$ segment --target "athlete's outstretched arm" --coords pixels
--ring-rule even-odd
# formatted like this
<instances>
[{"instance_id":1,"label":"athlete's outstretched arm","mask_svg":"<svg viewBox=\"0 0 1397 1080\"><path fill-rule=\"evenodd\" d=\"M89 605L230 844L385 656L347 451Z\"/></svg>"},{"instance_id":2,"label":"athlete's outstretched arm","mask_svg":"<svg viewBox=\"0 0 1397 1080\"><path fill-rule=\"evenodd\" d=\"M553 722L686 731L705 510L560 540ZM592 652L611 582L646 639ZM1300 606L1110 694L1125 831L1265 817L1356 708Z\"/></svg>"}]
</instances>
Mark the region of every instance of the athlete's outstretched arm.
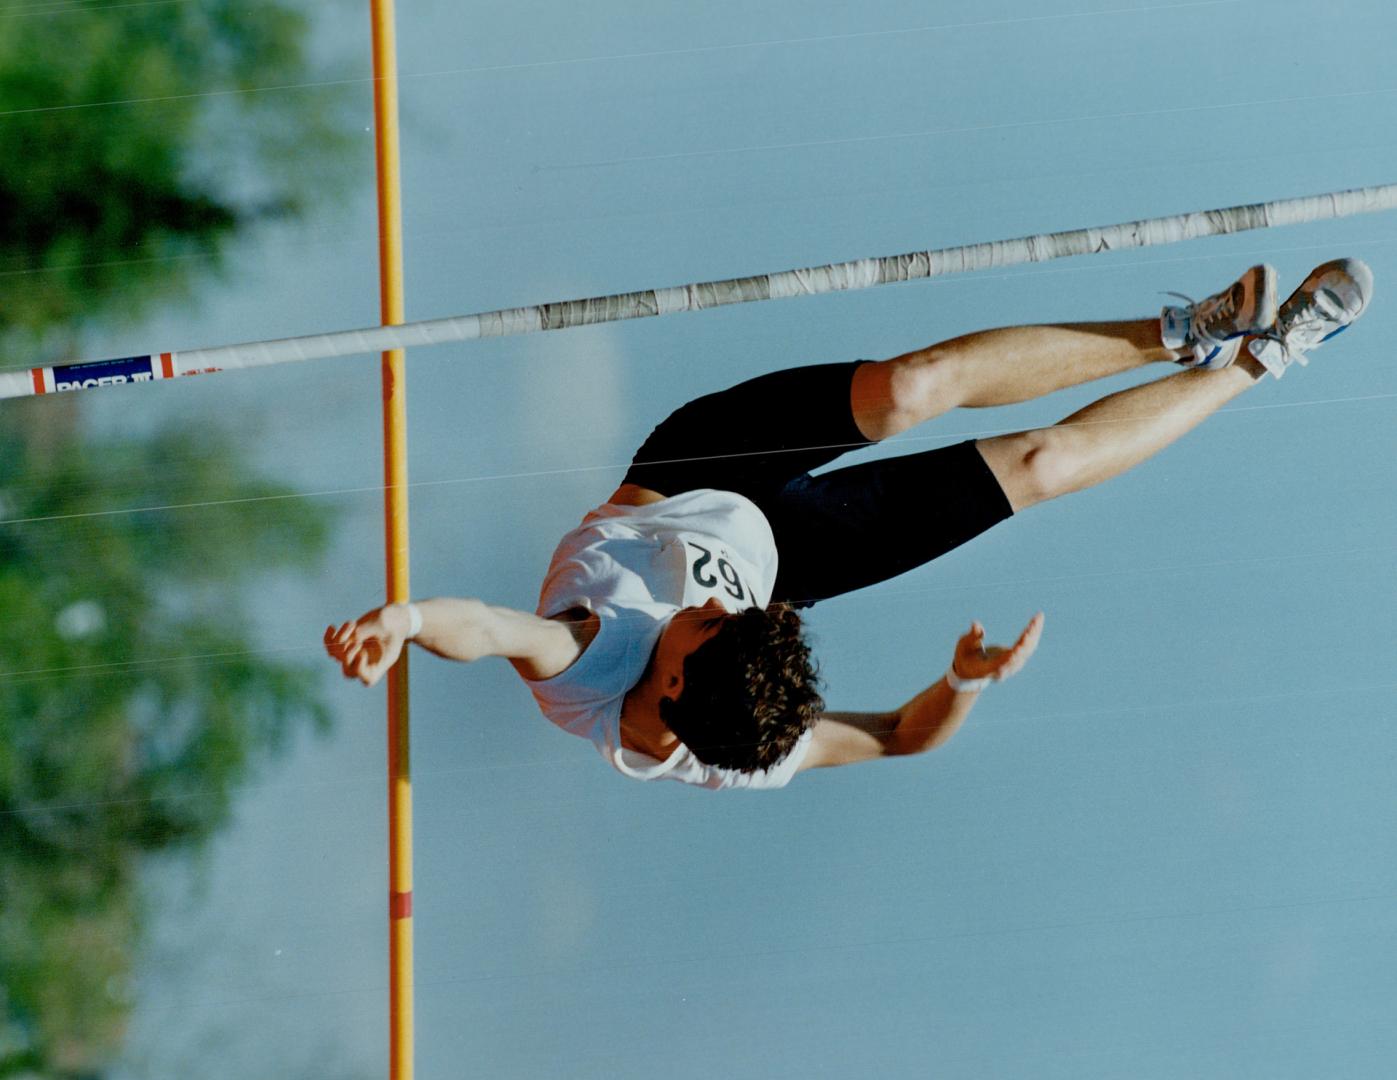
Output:
<instances>
[{"instance_id":1,"label":"athlete's outstretched arm","mask_svg":"<svg viewBox=\"0 0 1397 1080\"><path fill-rule=\"evenodd\" d=\"M584 611L550 619L468 598L437 598L416 602L423 624L413 640L438 656L467 663L488 656L506 656L525 679L545 679L561 673L583 652L595 633L596 618ZM366 613L358 619L326 630L323 641L328 654L340 663L345 675L372 687L396 662L411 630L407 604L389 604Z\"/></svg>"},{"instance_id":2,"label":"athlete's outstretched arm","mask_svg":"<svg viewBox=\"0 0 1397 1080\"><path fill-rule=\"evenodd\" d=\"M943 677L896 710L878 713L826 712L815 725L810 749L801 769L832 766L923 752L944 744L953 736L972 709L980 694L976 691L955 691ZM991 678L997 681L1008 677L1023 667L1036 648L1045 618L1040 612L1033 618L1012 647L985 646L983 629L978 622L957 642L952 668L961 679Z\"/></svg>"}]
</instances>

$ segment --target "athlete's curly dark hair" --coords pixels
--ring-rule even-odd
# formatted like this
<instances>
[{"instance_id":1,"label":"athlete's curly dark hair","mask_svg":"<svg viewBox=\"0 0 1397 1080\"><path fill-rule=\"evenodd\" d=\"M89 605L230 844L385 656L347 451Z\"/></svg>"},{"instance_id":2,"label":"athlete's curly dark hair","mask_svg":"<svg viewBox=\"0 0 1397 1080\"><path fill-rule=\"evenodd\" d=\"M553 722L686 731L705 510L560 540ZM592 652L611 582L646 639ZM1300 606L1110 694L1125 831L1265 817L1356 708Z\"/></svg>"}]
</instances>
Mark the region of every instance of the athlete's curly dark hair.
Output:
<instances>
[{"instance_id":1,"label":"athlete's curly dark hair","mask_svg":"<svg viewBox=\"0 0 1397 1080\"><path fill-rule=\"evenodd\" d=\"M765 770L781 761L816 720L824 704L817 689L818 676L796 612L781 604L768 609L749 608L724 620L718 631L685 659L683 691L678 699L662 698L659 703L660 718L700 760L710 765L746 772Z\"/></svg>"}]
</instances>

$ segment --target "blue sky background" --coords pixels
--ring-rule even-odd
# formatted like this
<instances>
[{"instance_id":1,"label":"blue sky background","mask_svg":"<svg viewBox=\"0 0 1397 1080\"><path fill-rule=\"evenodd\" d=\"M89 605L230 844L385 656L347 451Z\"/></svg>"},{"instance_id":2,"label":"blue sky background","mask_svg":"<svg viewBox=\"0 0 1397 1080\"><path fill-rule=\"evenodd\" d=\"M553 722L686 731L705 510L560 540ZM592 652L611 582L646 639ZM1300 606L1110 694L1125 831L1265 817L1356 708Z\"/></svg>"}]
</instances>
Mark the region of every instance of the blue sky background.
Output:
<instances>
[{"instance_id":1,"label":"blue sky background","mask_svg":"<svg viewBox=\"0 0 1397 1080\"><path fill-rule=\"evenodd\" d=\"M1397 1060L1397 874L1393 792L1397 378L1391 365L1397 219L1389 214L877 290L418 352L409 359L414 593L463 594L530 609L556 538L614 488L634 447L665 413L691 397L781 366L894 354L987 325L1152 315L1169 289L1203 296L1261 258L1278 265L1286 292L1316 263L1346 253L1373 265L1379 301L1360 326L1279 383L1267 381L1164 454L1109 485L1034 509L931 566L811 613L832 707L888 708L939 676L972 617L1003 640L1040 607L1048 614L1041 650L1020 677L993 690L946 749L918 759L806 774L781 793L725 794L629 782L542 718L507 664L413 664L419 1076L1379 1077ZM1389 63L1397 10L1378 0L1239 0L1170 4L1069 0L938 3L472 4L424 0L399 10L409 317L429 317L1075 227L1397 181L1397 80ZM383 693L343 683L326 662L336 733L298 746L241 795L236 823L198 865L154 865L148 882L159 910L122 1077L381 1076L387 1049ZM377 604L382 589L380 499L380 462L376 357L85 396L87 422L111 431L210 415L309 497L345 512L333 558L314 579L270 582L249 598L271 651L314 659L321 628ZM367 325L378 318L370 134L365 130L357 199L298 227L258 233L199 305L88 338L92 357ZM892 453L1052 422L1129 378L1008 409L955 412L872 453ZM323 51L368 74L368 16L341 2L323 17Z\"/></svg>"}]
</instances>

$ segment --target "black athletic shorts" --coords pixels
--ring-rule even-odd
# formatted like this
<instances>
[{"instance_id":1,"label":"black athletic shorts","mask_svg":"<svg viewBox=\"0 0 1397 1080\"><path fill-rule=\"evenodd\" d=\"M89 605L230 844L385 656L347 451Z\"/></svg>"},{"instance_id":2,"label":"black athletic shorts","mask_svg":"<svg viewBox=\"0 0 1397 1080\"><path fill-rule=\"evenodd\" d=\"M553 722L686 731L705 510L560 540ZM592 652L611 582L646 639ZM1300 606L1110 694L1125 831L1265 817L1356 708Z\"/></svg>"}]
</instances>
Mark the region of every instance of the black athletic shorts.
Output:
<instances>
[{"instance_id":1,"label":"black athletic shorts","mask_svg":"<svg viewBox=\"0 0 1397 1080\"><path fill-rule=\"evenodd\" d=\"M871 444L856 427L851 410L851 380L861 361L794 368L767 374L687 403L656 427L636 454L624 480L669 496L700 488L736 491L760 506L775 533L779 566L772 599L799 607L889 579L944 554L1010 516L1013 509L973 441L927 451L863 463L812 476L811 472L849 451Z\"/></svg>"}]
</instances>

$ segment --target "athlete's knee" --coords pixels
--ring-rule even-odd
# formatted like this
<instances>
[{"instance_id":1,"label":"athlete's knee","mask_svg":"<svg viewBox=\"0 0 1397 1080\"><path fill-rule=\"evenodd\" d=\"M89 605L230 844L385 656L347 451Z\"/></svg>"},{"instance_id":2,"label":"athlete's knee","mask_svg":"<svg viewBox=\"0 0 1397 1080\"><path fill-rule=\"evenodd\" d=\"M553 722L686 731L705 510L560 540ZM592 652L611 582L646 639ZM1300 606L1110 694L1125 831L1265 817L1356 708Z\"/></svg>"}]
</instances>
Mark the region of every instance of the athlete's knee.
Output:
<instances>
[{"instance_id":1,"label":"athlete's knee","mask_svg":"<svg viewBox=\"0 0 1397 1080\"><path fill-rule=\"evenodd\" d=\"M1075 490L1080 486L1076 457L1067 445L1049 428L1016 433L979 441L977 447L999 483L1015 512Z\"/></svg>"},{"instance_id":2,"label":"athlete's knee","mask_svg":"<svg viewBox=\"0 0 1397 1080\"><path fill-rule=\"evenodd\" d=\"M953 381L954 365L933 348L861 366L855 374L852 397L855 418L861 430L870 438L881 439L898 433L945 412L959 403Z\"/></svg>"},{"instance_id":3,"label":"athlete's knee","mask_svg":"<svg viewBox=\"0 0 1397 1080\"><path fill-rule=\"evenodd\" d=\"M902 408L931 415L937 415L961 404L964 398L963 362L952 343L925 348L892 360L894 397Z\"/></svg>"}]
</instances>

